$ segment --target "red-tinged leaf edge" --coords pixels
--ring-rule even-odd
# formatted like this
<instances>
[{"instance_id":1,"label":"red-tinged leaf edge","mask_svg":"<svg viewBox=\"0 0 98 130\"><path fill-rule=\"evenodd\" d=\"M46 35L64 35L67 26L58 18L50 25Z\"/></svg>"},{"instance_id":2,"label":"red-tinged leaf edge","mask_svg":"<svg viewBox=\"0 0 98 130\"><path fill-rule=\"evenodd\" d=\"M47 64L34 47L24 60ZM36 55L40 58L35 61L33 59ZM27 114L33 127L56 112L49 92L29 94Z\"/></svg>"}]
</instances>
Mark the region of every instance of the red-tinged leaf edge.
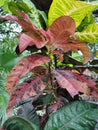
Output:
<instances>
[{"instance_id":1,"label":"red-tinged leaf edge","mask_svg":"<svg viewBox=\"0 0 98 130\"><path fill-rule=\"evenodd\" d=\"M40 65L50 61L50 59L46 56L41 55L37 54L31 54L33 55L28 55L30 56L25 57L18 62L11 71L9 75L8 74L7 83L7 88L9 93L11 93L18 83L20 79L21 78L27 74L27 73L31 72L34 67L40 66Z\"/></svg>"}]
</instances>

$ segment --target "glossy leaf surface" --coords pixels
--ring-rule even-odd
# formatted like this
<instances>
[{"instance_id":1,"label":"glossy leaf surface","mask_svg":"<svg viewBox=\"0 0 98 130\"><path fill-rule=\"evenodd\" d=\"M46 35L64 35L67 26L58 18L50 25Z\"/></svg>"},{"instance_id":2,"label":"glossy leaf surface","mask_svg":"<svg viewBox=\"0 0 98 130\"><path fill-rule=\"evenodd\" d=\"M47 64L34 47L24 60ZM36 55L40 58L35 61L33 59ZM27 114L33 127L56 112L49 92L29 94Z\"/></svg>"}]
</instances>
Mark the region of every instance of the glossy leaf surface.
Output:
<instances>
[{"instance_id":1,"label":"glossy leaf surface","mask_svg":"<svg viewBox=\"0 0 98 130\"><path fill-rule=\"evenodd\" d=\"M98 119L98 105L96 104L89 103L84 101L75 101L77 102L73 102L69 104L68 105L61 108L55 113L51 115L47 123L46 124L45 129L43 130L73 130L71 129L78 130L92 130L92 127L93 129Z\"/></svg>"}]
</instances>

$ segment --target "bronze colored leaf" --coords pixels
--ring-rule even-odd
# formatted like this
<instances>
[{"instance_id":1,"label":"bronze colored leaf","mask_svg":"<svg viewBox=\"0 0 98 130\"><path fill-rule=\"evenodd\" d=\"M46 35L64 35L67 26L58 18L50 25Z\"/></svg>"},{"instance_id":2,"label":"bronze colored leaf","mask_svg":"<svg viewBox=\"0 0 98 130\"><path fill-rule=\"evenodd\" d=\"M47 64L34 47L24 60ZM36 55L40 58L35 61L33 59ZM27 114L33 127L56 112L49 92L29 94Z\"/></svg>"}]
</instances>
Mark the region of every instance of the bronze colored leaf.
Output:
<instances>
[{"instance_id":1,"label":"bronze colored leaf","mask_svg":"<svg viewBox=\"0 0 98 130\"><path fill-rule=\"evenodd\" d=\"M67 90L71 95L73 97L79 93L80 92L87 94L91 93L90 92L89 88L88 87L86 82L84 80L84 82L77 79L71 71L66 71L68 70L64 71L66 70L53 70L53 74L55 77L60 86L60 87L64 88L68 89Z\"/></svg>"},{"instance_id":2,"label":"bronze colored leaf","mask_svg":"<svg viewBox=\"0 0 98 130\"><path fill-rule=\"evenodd\" d=\"M89 48L86 43L82 42L74 41L67 41L69 42L65 43L56 44L57 48L58 48L64 51L65 52L71 51L75 51L79 50L83 53L84 59L84 65L86 63L91 59L92 55L92 54Z\"/></svg>"},{"instance_id":3,"label":"bronze colored leaf","mask_svg":"<svg viewBox=\"0 0 98 130\"><path fill-rule=\"evenodd\" d=\"M10 114L12 112L10 112L13 106L14 106L21 101L22 101L28 98L36 95L42 92L43 92L43 91L48 84L49 80L49 74L47 74L38 76L35 78L27 79L29 80L24 82L19 86L18 87L12 94L9 102L8 109L7 109Z\"/></svg>"},{"instance_id":4,"label":"bronze colored leaf","mask_svg":"<svg viewBox=\"0 0 98 130\"><path fill-rule=\"evenodd\" d=\"M24 48L21 48L23 49L19 51L22 52L25 47L23 41L22 43L23 39L23 37L26 44L26 48L28 44L28 47L30 43L30 45L34 45L34 44L38 47L36 48L41 48L49 41L49 37L47 33L46 32L46 31L38 29L32 22L27 14L23 13L21 13L17 12L19 16L19 17L9 15L5 16L0 16L0 18L6 19L8 20L15 21L23 27L21 28L25 31L25 35L26 36L22 35L22 40L20 36L19 46L24 46ZM28 37L29 37L29 39L25 41L25 36ZM30 42L31 40L32 38L32 42ZM22 44L24 45L21 45Z\"/></svg>"},{"instance_id":5,"label":"bronze colored leaf","mask_svg":"<svg viewBox=\"0 0 98 130\"><path fill-rule=\"evenodd\" d=\"M25 57L18 62L12 70L8 76L7 83L7 88L9 93L11 93L16 85L17 85L21 77L22 77L31 71L34 67L39 66L42 64L43 64L50 61L50 59L48 57L36 54L32 54L34 55L30 55L26 57Z\"/></svg>"},{"instance_id":6,"label":"bronze colored leaf","mask_svg":"<svg viewBox=\"0 0 98 130\"><path fill-rule=\"evenodd\" d=\"M52 25L48 28L47 32L50 37L51 37L51 41L54 43L55 41L55 43L59 43L64 41L64 42L69 39L69 36L75 33L75 30L76 28L74 20L70 17L68 16L62 16L60 17L54 21Z\"/></svg>"}]
</instances>

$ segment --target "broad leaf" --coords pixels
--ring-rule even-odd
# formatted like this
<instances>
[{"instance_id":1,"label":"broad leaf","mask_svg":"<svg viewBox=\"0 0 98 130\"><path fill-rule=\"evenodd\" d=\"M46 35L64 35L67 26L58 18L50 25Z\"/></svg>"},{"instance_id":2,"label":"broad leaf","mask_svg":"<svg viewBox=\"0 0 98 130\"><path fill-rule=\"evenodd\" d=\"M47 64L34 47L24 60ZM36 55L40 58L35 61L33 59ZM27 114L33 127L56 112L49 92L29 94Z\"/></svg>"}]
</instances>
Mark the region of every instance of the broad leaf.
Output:
<instances>
[{"instance_id":1,"label":"broad leaf","mask_svg":"<svg viewBox=\"0 0 98 130\"><path fill-rule=\"evenodd\" d=\"M71 41L70 38L70 36L74 35L76 27L75 28L75 23L71 17L67 16L63 16L61 17L60 17L54 21L50 27L48 28L47 33L48 34L50 38L50 42L48 42L47 46L46 44L47 48L51 51L54 51L55 49L59 49L63 50L63 53L70 51L74 51L81 50L84 56L84 63L88 62L91 58L92 55L90 50L88 46L85 43L76 41L75 40Z\"/></svg>"},{"instance_id":2,"label":"broad leaf","mask_svg":"<svg viewBox=\"0 0 98 130\"><path fill-rule=\"evenodd\" d=\"M98 41L98 24L96 23L92 24L90 24L86 29L81 32L76 32L76 35L79 37L77 39L81 41L85 41L83 42L87 41L85 42L97 43Z\"/></svg>"},{"instance_id":3,"label":"broad leaf","mask_svg":"<svg viewBox=\"0 0 98 130\"><path fill-rule=\"evenodd\" d=\"M13 116L7 120L6 121L3 126L3 128L7 129L16 130L14 129L19 130L39 130L38 126L35 125L35 124L28 120L18 116Z\"/></svg>"},{"instance_id":4,"label":"broad leaf","mask_svg":"<svg viewBox=\"0 0 98 130\"><path fill-rule=\"evenodd\" d=\"M38 29L31 21L28 15L24 13L20 13L18 12L16 13L20 16L19 17L13 16L7 15L9 16L0 16L0 18L3 18L9 20L15 21L22 26L22 28L25 32L25 34L32 38L32 42L31 44L30 40L25 41L27 42L26 45L28 44L28 47L30 43L30 45L34 45L34 44L38 47L36 48L41 48L49 41L49 37L46 32L46 31ZM21 39L19 45L24 43L21 42L21 41ZM22 39L24 38L23 36ZM20 51L21 53L21 50Z\"/></svg>"},{"instance_id":5,"label":"broad leaf","mask_svg":"<svg viewBox=\"0 0 98 130\"><path fill-rule=\"evenodd\" d=\"M97 8L98 8L98 5L94 5L88 4L84 2L75 0L66 0L68 1L64 0L53 0L52 4L49 11L49 19L48 24L51 25L55 19L56 19L61 16L68 15L66 16L70 16L75 20L76 24L76 28L77 27L81 24L82 21L89 12L91 12Z\"/></svg>"},{"instance_id":6,"label":"broad leaf","mask_svg":"<svg viewBox=\"0 0 98 130\"><path fill-rule=\"evenodd\" d=\"M68 105L61 108L55 113L51 115L47 123L46 124L45 129L43 130L73 130L71 129L78 130L92 130L96 124L96 123L98 119L98 105L96 104L90 103L83 101L75 101L77 102L73 102L69 104Z\"/></svg>"},{"instance_id":7,"label":"broad leaf","mask_svg":"<svg viewBox=\"0 0 98 130\"><path fill-rule=\"evenodd\" d=\"M12 108L14 106L21 101L26 99L32 96L34 96L42 92L48 84L49 79L49 75L42 75L40 76L35 77L37 78L33 78L29 80L26 82L24 82L19 86L18 87L13 93L11 96L8 107L8 111L9 113Z\"/></svg>"},{"instance_id":8,"label":"broad leaf","mask_svg":"<svg viewBox=\"0 0 98 130\"><path fill-rule=\"evenodd\" d=\"M64 70L53 70L53 74L55 77L57 81L60 86L60 87L64 88L68 89L67 90L71 95L73 97L79 93L80 92L87 94L91 93L90 92L90 91L87 85L88 85L85 81L84 79L84 81L82 80L81 82L80 77L78 80L77 77L75 77L73 73L70 71L65 70L67 71Z\"/></svg>"},{"instance_id":9,"label":"broad leaf","mask_svg":"<svg viewBox=\"0 0 98 130\"><path fill-rule=\"evenodd\" d=\"M40 65L50 61L50 59L48 57L36 54L32 55L30 55L26 57L25 57L18 62L12 70L8 76L7 83L7 88L9 93L10 93L14 90L13 89L18 83L21 77L22 77L32 70L33 68Z\"/></svg>"},{"instance_id":10,"label":"broad leaf","mask_svg":"<svg viewBox=\"0 0 98 130\"><path fill-rule=\"evenodd\" d=\"M66 42L66 40L68 40L70 35L73 35L75 32L76 28L74 20L70 17L68 16L64 16L60 17L54 21L52 25L48 28L47 32L50 37L52 42L54 43L55 41L55 43L58 42L59 44L59 42L63 43L61 42Z\"/></svg>"},{"instance_id":11,"label":"broad leaf","mask_svg":"<svg viewBox=\"0 0 98 130\"><path fill-rule=\"evenodd\" d=\"M68 41L67 43L57 44L56 42L55 47L56 48L58 48L64 51L65 52L71 51L75 51L79 50L83 53L84 59L84 63L86 63L91 59L92 55L92 54L89 48L86 43L75 41L70 42L72 41Z\"/></svg>"}]
</instances>

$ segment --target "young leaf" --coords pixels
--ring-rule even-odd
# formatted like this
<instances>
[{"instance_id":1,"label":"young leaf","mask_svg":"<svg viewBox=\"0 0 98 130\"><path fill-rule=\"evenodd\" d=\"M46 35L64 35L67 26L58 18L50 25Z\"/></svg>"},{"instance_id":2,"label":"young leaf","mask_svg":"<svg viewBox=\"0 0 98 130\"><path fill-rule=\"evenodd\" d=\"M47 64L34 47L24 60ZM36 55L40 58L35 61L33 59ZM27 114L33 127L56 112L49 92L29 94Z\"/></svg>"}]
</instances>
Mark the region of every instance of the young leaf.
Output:
<instances>
[{"instance_id":1,"label":"young leaf","mask_svg":"<svg viewBox=\"0 0 98 130\"><path fill-rule=\"evenodd\" d=\"M91 93L90 92L90 91L88 87L86 82L84 81L85 82L78 80L80 79L77 79L71 71L66 71L68 70L64 71L66 70L53 70L53 74L55 77L57 81L60 86L60 87L65 88L66 88L68 92L69 92L72 97L74 97L76 95L80 92L87 94Z\"/></svg>"},{"instance_id":2,"label":"young leaf","mask_svg":"<svg viewBox=\"0 0 98 130\"><path fill-rule=\"evenodd\" d=\"M55 113L51 115L47 123L46 124L45 129L43 130L73 130L71 129L78 130L92 130L96 124L96 123L98 119L98 105L96 104L90 103L83 101L77 101L73 102L61 108Z\"/></svg>"},{"instance_id":3,"label":"young leaf","mask_svg":"<svg viewBox=\"0 0 98 130\"><path fill-rule=\"evenodd\" d=\"M88 46L85 43L76 41L75 40L71 41L70 38L71 35L74 35L76 27L75 28L75 23L73 19L71 17L67 16L62 16L60 17L54 21L50 27L48 28L47 33L48 34L50 38L50 42L46 45L48 49L50 49L52 51L56 50L54 49L59 49L63 50L64 53L70 51L74 51L81 50L84 56L84 63L88 62L90 59L92 55L90 50ZM60 30L62 31L59 31Z\"/></svg>"},{"instance_id":4,"label":"young leaf","mask_svg":"<svg viewBox=\"0 0 98 130\"><path fill-rule=\"evenodd\" d=\"M84 30L81 32L76 32L77 37L78 36L77 40L83 41L86 42L84 41L92 43L97 43L98 41L98 24L96 23L95 23L93 24L88 25L88 27Z\"/></svg>"},{"instance_id":5,"label":"young leaf","mask_svg":"<svg viewBox=\"0 0 98 130\"><path fill-rule=\"evenodd\" d=\"M50 59L48 57L36 54L32 54L34 55L30 55L26 57L25 57L18 62L12 70L8 76L7 83L7 88L9 93L10 93L14 90L13 89L18 83L21 77L22 77L31 71L33 68L42 64L50 61Z\"/></svg>"},{"instance_id":6,"label":"young leaf","mask_svg":"<svg viewBox=\"0 0 98 130\"><path fill-rule=\"evenodd\" d=\"M28 80L30 81L24 82L19 86L18 87L13 93L11 96L8 106L7 113L9 114L10 113L11 115L11 110L13 107L14 106L21 101L26 99L32 96L34 96L42 92L48 84L49 79L49 75L48 74L46 75L41 75L33 79Z\"/></svg>"},{"instance_id":7,"label":"young leaf","mask_svg":"<svg viewBox=\"0 0 98 130\"><path fill-rule=\"evenodd\" d=\"M97 8L98 8L98 5L87 4L87 3L81 1L73 0L67 0L69 1L63 0L53 0L52 4L49 11L49 16L48 14L49 19L48 24L51 25L55 19L56 19L61 16L66 16L64 15L70 16L75 20L76 26L77 28L81 23L82 21L89 12L91 12Z\"/></svg>"},{"instance_id":8,"label":"young leaf","mask_svg":"<svg viewBox=\"0 0 98 130\"><path fill-rule=\"evenodd\" d=\"M75 32L76 28L74 20L70 17L68 16L62 16L60 17L54 21L52 25L48 28L47 32L51 39L51 41L56 43L56 42L60 43L58 42L66 42L66 40L68 40L70 35L73 35Z\"/></svg>"}]
</instances>

